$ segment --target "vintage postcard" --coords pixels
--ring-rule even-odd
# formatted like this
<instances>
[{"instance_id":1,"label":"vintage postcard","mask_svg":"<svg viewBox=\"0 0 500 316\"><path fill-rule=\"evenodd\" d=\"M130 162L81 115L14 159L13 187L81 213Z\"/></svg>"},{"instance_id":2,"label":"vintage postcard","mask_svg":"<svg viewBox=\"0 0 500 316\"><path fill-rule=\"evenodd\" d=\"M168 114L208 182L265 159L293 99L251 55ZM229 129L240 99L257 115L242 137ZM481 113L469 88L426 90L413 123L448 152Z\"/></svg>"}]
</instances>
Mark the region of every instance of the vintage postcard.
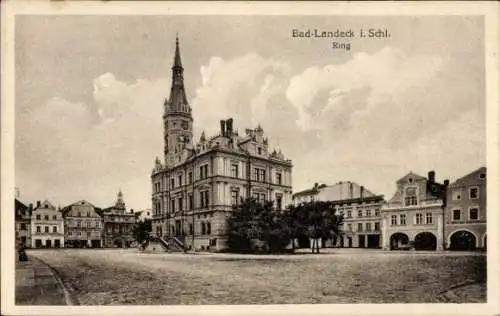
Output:
<instances>
[{"instance_id":1,"label":"vintage postcard","mask_svg":"<svg viewBox=\"0 0 500 316\"><path fill-rule=\"evenodd\" d=\"M498 5L492 2L426 3L240 2L44 1L6 1L2 9L2 315L127 314L241 314L492 315L498 312L498 194L499 190Z\"/></svg>"}]
</instances>

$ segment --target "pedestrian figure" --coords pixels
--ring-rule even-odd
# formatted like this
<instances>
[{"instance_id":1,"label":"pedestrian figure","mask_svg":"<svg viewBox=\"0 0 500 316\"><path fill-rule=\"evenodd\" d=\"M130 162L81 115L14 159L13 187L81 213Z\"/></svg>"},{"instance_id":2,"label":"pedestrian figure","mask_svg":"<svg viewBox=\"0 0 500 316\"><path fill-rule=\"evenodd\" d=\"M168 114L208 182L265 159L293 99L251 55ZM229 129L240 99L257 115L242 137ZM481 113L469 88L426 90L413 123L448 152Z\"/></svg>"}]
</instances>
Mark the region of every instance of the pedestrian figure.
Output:
<instances>
[{"instance_id":1,"label":"pedestrian figure","mask_svg":"<svg viewBox=\"0 0 500 316\"><path fill-rule=\"evenodd\" d=\"M24 248L20 248L18 252L18 254L19 262L23 264L27 262L28 260L26 252Z\"/></svg>"}]
</instances>

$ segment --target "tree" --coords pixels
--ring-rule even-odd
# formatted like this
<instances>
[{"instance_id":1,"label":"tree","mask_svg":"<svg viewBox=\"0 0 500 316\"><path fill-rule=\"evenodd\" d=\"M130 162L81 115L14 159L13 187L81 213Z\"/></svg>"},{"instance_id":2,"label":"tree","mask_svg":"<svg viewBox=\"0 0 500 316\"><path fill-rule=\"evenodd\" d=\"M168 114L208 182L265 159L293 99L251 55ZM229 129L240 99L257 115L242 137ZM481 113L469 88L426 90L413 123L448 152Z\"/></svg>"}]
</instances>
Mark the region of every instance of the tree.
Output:
<instances>
[{"instance_id":1,"label":"tree","mask_svg":"<svg viewBox=\"0 0 500 316\"><path fill-rule=\"evenodd\" d=\"M148 240L151 232L152 230L152 223L151 219L146 219L143 221L141 221L136 224L133 230L133 235L135 240L140 244L142 244Z\"/></svg>"},{"instance_id":2,"label":"tree","mask_svg":"<svg viewBox=\"0 0 500 316\"><path fill-rule=\"evenodd\" d=\"M270 252L280 252L284 250L288 244L292 235L287 219L287 213L283 211L273 208L273 202L269 201L262 203L253 198L242 200L240 204L233 206L233 210L227 221L228 246L230 250L237 251L252 251L253 241L258 240L264 243L265 248Z\"/></svg>"},{"instance_id":3,"label":"tree","mask_svg":"<svg viewBox=\"0 0 500 316\"><path fill-rule=\"evenodd\" d=\"M305 232L307 236L313 240L312 253L319 253L319 240L336 239L341 233L341 227L343 220L342 216L336 214L335 211L334 204L330 202L318 201L303 203L298 206L293 208L295 213L294 217L296 222L295 227L295 236L297 237L301 232Z\"/></svg>"}]
</instances>

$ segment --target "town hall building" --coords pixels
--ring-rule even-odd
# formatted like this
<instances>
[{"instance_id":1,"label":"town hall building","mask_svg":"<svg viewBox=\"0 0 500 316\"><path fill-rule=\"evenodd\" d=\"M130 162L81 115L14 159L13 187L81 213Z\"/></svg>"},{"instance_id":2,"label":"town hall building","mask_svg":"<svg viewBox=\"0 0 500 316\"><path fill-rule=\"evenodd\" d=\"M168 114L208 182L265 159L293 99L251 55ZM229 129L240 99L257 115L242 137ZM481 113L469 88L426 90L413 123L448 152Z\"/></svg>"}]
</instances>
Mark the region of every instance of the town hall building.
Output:
<instances>
[{"instance_id":1,"label":"town hall building","mask_svg":"<svg viewBox=\"0 0 500 316\"><path fill-rule=\"evenodd\" d=\"M292 162L278 149L272 150L261 126L251 129L246 129L244 135L240 135L234 127L232 118L220 121L220 132L216 135L207 137L204 132L198 140L193 140L193 115L185 90L179 43L177 37L172 74L170 97L164 101L164 162L157 158L151 175L152 185L152 223L153 235L159 238L163 247L177 246L182 249L211 250L221 250L227 247L226 220L232 209L242 198L254 197L260 201L274 201L276 208L285 207L292 202Z\"/></svg>"}]
</instances>

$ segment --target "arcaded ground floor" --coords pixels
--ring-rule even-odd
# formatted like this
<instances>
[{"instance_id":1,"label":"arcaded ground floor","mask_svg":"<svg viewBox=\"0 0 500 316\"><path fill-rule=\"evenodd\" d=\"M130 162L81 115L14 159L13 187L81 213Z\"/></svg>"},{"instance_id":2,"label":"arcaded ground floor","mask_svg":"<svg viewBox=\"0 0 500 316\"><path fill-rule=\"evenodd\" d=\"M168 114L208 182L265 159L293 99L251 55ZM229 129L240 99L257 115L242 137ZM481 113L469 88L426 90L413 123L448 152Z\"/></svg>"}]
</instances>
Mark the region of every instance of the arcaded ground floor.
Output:
<instances>
[{"instance_id":1,"label":"arcaded ground floor","mask_svg":"<svg viewBox=\"0 0 500 316\"><path fill-rule=\"evenodd\" d=\"M226 304L343 303L425 303L442 302L443 293L458 284L468 284L460 290L467 292L459 302L486 302L486 255L479 253L453 252L438 253L432 252L385 252L381 250L353 249L323 249L324 253L315 255L301 252L291 255L242 255L209 253L195 254L145 254L133 249L99 250L62 249L58 250L29 250L27 255L39 258L54 268L60 276L74 301L82 305L140 304Z\"/></svg>"}]
</instances>

